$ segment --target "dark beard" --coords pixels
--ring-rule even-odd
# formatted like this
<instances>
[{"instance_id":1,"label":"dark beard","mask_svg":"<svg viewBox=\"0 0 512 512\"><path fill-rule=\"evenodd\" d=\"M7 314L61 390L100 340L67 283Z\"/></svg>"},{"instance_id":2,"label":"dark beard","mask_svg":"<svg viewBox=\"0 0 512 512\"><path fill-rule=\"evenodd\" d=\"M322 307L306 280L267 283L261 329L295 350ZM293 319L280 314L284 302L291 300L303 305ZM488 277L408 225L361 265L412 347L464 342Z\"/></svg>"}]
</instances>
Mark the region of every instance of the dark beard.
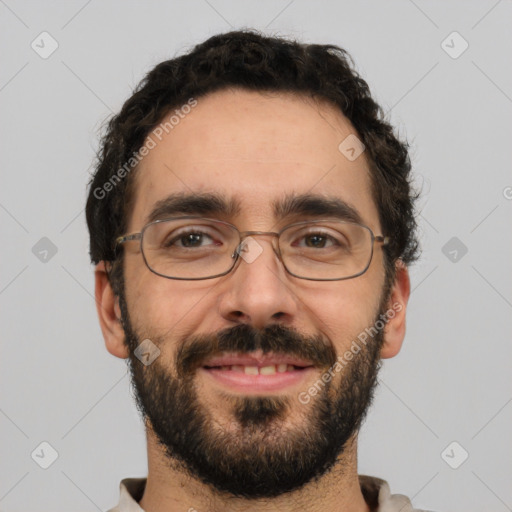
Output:
<instances>
[{"instance_id":1,"label":"dark beard","mask_svg":"<svg viewBox=\"0 0 512 512\"><path fill-rule=\"evenodd\" d=\"M379 355L383 337L383 329L342 368L341 382L333 387L340 377L335 373L334 379L328 382L321 381L321 389L306 406L293 396L243 396L225 393L222 398L232 407L228 411L233 418L229 431L222 429L199 399L195 381L196 371L207 359L224 351L245 353L260 349L264 352L284 353L308 359L319 369L318 377L335 364L337 355L332 345L319 337L307 337L280 325L271 325L260 331L245 323L214 334L178 340L174 368L162 366L160 357L146 367L134 356L134 350L144 338L137 336L130 322L125 300L121 295L120 302L127 345L130 349L129 365L138 409L144 419L148 420L160 444L169 458L169 465L201 481L217 491L248 499L271 498L297 489L327 473L335 464L354 434L358 431L372 401L380 364ZM283 427L290 412L301 412L301 425ZM152 342L161 348L167 340L151 338Z\"/></svg>"}]
</instances>

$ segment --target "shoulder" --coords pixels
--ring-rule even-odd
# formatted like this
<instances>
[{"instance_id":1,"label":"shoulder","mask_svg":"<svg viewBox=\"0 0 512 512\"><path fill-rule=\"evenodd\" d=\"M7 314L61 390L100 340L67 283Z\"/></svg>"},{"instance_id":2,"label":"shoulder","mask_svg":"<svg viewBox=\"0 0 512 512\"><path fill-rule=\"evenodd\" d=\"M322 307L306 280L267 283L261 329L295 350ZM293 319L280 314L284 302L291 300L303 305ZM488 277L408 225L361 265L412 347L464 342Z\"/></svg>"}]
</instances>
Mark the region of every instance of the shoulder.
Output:
<instances>
[{"instance_id":1,"label":"shoulder","mask_svg":"<svg viewBox=\"0 0 512 512\"><path fill-rule=\"evenodd\" d=\"M362 494L365 500L370 507L372 512L429 512L429 511L413 508L411 501L407 496L400 494L391 494L390 488L388 482L379 478L366 475L359 475L359 480Z\"/></svg>"},{"instance_id":2,"label":"shoulder","mask_svg":"<svg viewBox=\"0 0 512 512\"><path fill-rule=\"evenodd\" d=\"M143 512L143 509L138 504L143 495L146 484L147 478L125 478L119 483L120 495L118 505L108 510L107 512Z\"/></svg>"}]
</instances>

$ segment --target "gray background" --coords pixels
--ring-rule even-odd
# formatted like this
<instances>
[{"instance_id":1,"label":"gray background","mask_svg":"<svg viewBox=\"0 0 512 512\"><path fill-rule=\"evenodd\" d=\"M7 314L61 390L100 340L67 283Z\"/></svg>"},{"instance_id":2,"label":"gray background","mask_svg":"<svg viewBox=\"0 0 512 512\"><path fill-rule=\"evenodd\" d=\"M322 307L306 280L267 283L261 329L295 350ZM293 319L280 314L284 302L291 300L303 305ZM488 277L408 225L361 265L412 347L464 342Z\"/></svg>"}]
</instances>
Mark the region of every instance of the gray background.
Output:
<instances>
[{"instance_id":1,"label":"gray background","mask_svg":"<svg viewBox=\"0 0 512 512\"><path fill-rule=\"evenodd\" d=\"M0 419L0 510L5 511L105 510L117 503L119 481L126 476L147 476L144 432L133 402L125 362L110 355L104 347L93 300L93 269L88 260L88 238L83 211L88 177L101 122L127 98L144 73L160 61L172 57L209 36L232 28L251 27L312 42L337 44L347 49L400 133L410 139L417 184L423 188L420 221L423 257L413 268L407 339L399 356L385 362L376 401L361 434L359 472L388 479L392 492L409 495L416 506L440 511L512 511L512 387L510 383L512 290L510 217L512 209L512 176L510 172L510 125L512 109L512 41L510 0L441 2L415 0L342 2L197 0L174 2L139 2L103 1L37 2L0 0L0 37L4 60L0 70L1 150L0 221L3 239L0 272L0 306L2 341ZM45 30L58 42L58 49L45 60L30 47L33 41L48 52L52 42L38 35ZM51 452L39 443L47 441L59 454L48 470L36 464L51 461ZM467 50L455 59L465 43L454 30L470 45Z\"/></svg>"}]
</instances>

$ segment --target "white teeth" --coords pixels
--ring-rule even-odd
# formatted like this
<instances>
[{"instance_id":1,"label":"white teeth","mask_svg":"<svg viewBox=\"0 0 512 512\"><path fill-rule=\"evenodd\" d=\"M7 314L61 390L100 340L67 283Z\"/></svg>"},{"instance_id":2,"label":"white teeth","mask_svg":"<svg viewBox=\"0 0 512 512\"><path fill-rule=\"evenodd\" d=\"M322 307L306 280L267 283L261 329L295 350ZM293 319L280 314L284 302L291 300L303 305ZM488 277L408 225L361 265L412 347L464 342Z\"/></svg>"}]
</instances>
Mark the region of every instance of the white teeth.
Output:
<instances>
[{"instance_id":1,"label":"white teeth","mask_svg":"<svg viewBox=\"0 0 512 512\"><path fill-rule=\"evenodd\" d=\"M295 371L295 366L283 363L276 365L271 365L260 367L256 366L236 365L223 365L218 368L223 371L229 371L242 372L248 375L256 375L260 374L265 375L272 375L277 373L281 373Z\"/></svg>"},{"instance_id":2,"label":"white teeth","mask_svg":"<svg viewBox=\"0 0 512 512\"><path fill-rule=\"evenodd\" d=\"M260 374L264 375L268 375L275 374L276 372L276 366L274 365L269 366L261 367L259 370Z\"/></svg>"}]
</instances>

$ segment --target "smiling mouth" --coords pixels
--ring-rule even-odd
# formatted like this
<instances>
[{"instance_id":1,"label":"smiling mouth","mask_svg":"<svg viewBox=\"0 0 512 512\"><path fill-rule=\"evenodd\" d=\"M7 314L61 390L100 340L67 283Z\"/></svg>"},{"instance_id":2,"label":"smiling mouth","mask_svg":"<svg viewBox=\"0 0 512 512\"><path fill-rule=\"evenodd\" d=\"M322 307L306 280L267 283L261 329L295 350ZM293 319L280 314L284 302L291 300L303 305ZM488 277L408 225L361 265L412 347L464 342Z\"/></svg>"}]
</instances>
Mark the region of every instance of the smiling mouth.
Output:
<instances>
[{"instance_id":1,"label":"smiling mouth","mask_svg":"<svg viewBox=\"0 0 512 512\"><path fill-rule=\"evenodd\" d=\"M283 363L278 364L268 365L263 366L249 365L235 365L207 366L202 367L207 370L216 370L229 371L243 373L246 375L271 375L288 372L302 371L312 366L300 366Z\"/></svg>"},{"instance_id":2,"label":"smiling mouth","mask_svg":"<svg viewBox=\"0 0 512 512\"><path fill-rule=\"evenodd\" d=\"M303 386L316 369L311 362L297 357L280 354L264 354L258 352L247 354L226 354L212 358L200 368L200 373L210 380L212 384L221 386L235 392L254 394L276 391L282 391L291 386Z\"/></svg>"}]
</instances>

